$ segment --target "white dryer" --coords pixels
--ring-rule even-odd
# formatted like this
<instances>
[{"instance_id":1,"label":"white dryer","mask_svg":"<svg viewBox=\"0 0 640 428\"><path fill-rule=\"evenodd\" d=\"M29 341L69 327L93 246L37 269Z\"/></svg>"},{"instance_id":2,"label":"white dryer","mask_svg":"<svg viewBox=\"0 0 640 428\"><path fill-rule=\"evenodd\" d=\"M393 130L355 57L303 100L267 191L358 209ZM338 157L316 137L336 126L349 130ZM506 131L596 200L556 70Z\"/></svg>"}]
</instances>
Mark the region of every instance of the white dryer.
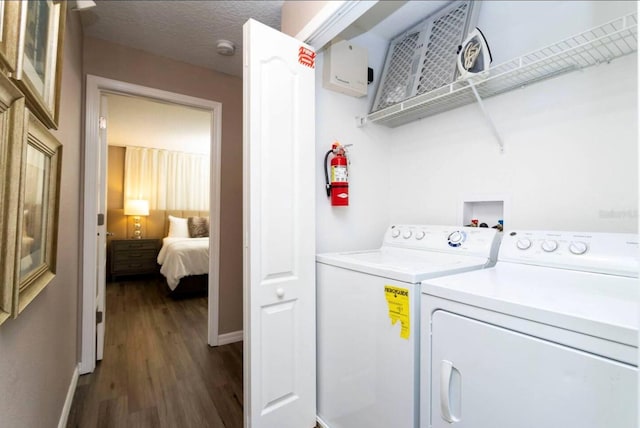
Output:
<instances>
[{"instance_id":1,"label":"white dryer","mask_svg":"<svg viewBox=\"0 0 640 428\"><path fill-rule=\"evenodd\" d=\"M317 404L319 424L329 428L416 428L419 421L419 402L420 282L424 279L483 268L495 264L500 235L492 229L412 225L396 225L387 228L381 248L373 250L317 255Z\"/></svg>"},{"instance_id":2,"label":"white dryer","mask_svg":"<svg viewBox=\"0 0 640 428\"><path fill-rule=\"evenodd\" d=\"M421 405L421 427L474 428L633 428L637 427L638 379L638 236L631 234L514 231L504 237L496 266L488 269L424 281L422 286Z\"/></svg>"}]
</instances>

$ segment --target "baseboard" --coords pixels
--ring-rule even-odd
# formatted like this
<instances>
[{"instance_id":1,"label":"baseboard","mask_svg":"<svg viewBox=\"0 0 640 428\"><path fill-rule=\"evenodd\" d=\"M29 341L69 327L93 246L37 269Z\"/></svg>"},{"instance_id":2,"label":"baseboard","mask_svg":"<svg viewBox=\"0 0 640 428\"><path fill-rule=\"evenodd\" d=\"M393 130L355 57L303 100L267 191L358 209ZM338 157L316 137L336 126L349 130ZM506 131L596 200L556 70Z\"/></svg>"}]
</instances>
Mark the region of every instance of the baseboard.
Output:
<instances>
[{"instance_id":1,"label":"baseboard","mask_svg":"<svg viewBox=\"0 0 640 428\"><path fill-rule=\"evenodd\" d=\"M76 389L79 376L79 365L77 365L73 372L72 377L64 404L58 425L58 428L66 428L72 404Z\"/></svg>"},{"instance_id":2,"label":"baseboard","mask_svg":"<svg viewBox=\"0 0 640 428\"><path fill-rule=\"evenodd\" d=\"M218 346L238 342L243 340L243 332L244 331L241 330L232 332L228 333L220 334L218 336Z\"/></svg>"},{"instance_id":3,"label":"baseboard","mask_svg":"<svg viewBox=\"0 0 640 428\"><path fill-rule=\"evenodd\" d=\"M329 428L329 426L318 416L316 416L317 426L319 426L321 428Z\"/></svg>"}]
</instances>

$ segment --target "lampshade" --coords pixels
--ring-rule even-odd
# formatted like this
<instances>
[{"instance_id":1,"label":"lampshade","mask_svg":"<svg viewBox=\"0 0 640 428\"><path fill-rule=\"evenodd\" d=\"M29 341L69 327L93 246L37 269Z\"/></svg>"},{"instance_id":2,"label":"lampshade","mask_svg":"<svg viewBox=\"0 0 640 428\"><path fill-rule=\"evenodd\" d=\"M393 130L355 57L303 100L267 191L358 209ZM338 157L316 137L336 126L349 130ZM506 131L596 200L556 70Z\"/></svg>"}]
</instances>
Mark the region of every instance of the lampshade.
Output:
<instances>
[{"instance_id":1,"label":"lampshade","mask_svg":"<svg viewBox=\"0 0 640 428\"><path fill-rule=\"evenodd\" d=\"M126 200L124 208L124 215L139 216L149 216L149 200Z\"/></svg>"},{"instance_id":2,"label":"lampshade","mask_svg":"<svg viewBox=\"0 0 640 428\"><path fill-rule=\"evenodd\" d=\"M91 0L76 0L75 5L75 7L71 7L73 11L82 11L96 6L96 5L95 1Z\"/></svg>"}]
</instances>

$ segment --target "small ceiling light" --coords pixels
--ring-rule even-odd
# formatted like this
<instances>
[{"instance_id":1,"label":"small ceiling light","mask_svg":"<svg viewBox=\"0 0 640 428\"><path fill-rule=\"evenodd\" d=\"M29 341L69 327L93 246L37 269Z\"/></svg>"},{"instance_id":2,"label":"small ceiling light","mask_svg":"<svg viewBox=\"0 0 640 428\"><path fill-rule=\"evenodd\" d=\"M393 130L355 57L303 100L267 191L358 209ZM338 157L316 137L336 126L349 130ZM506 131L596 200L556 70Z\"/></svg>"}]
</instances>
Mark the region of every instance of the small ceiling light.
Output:
<instances>
[{"instance_id":1,"label":"small ceiling light","mask_svg":"<svg viewBox=\"0 0 640 428\"><path fill-rule=\"evenodd\" d=\"M227 56L231 56L234 55L235 51L235 45L230 41L221 39L217 41L216 45L217 53L221 55Z\"/></svg>"}]
</instances>

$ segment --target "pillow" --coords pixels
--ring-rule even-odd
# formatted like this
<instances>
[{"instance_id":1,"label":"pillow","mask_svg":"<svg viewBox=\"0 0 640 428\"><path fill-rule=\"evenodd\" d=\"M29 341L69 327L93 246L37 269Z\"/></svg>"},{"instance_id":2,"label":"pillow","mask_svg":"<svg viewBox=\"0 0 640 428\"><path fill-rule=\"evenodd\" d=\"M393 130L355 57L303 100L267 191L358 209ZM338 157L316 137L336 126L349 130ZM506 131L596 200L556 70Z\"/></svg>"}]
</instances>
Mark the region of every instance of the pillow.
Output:
<instances>
[{"instance_id":1,"label":"pillow","mask_svg":"<svg viewBox=\"0 0 640 428\"><path fill-rule=\"evenodd\" d=\"M209 237L209 217L188 217L188 227L189 237L194 238Z\"/></svg>"},{"instance_id":2,"label":"pillow","mask_svg":"<svg viewBox=\"0 0 640 428\"><path fill-rule=\"evenodd\" d=\"M174 216L168 215L169 223L169 230L168 237L172 237L189 238L188 222L186 218L172 217Z\"/></svg>"}]
</instances>

